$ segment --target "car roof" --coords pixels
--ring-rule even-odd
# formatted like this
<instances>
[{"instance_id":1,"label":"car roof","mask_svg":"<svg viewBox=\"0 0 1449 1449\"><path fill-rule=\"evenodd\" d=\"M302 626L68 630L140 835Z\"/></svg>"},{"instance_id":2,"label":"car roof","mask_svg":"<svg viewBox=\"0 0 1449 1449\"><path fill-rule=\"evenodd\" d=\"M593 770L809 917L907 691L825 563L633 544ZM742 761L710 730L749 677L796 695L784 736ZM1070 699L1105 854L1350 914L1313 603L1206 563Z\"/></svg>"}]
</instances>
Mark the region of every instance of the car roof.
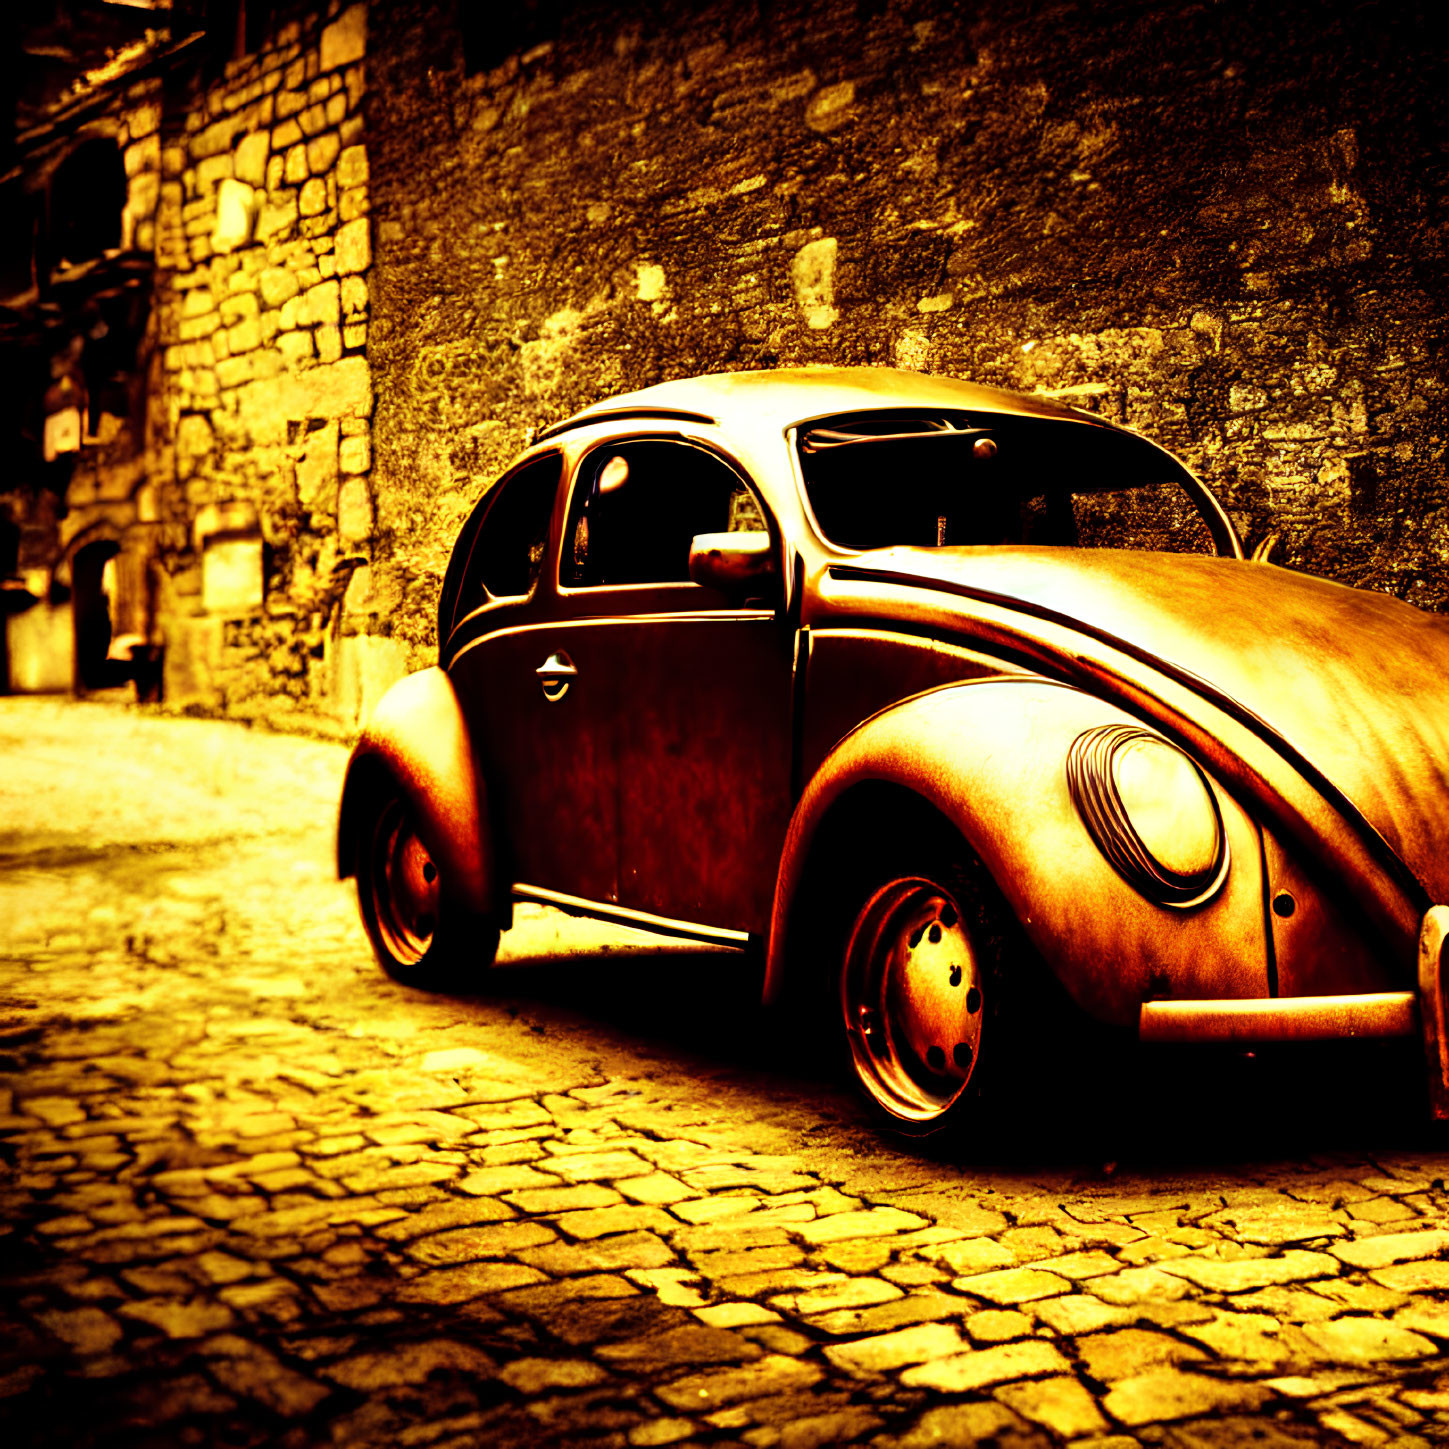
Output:
<instances>
[{"instance_id":1,"label":"car roof","mask_svg":"<svg viewBox=\"0 0 1449 1449\"><path fill-rule=\"evenodd\" d=\"M1065 419L1111 426L1095 416L1039 396L1031 396L964 381L891 368L865 367L807 367L794 369L724 372L677 380L601 400L542 432L540 439L596 421L633 416L665 418L783 430L811 419L858 411L905 409L949 409L983 413Z\"/></svg>"}]
</instances>

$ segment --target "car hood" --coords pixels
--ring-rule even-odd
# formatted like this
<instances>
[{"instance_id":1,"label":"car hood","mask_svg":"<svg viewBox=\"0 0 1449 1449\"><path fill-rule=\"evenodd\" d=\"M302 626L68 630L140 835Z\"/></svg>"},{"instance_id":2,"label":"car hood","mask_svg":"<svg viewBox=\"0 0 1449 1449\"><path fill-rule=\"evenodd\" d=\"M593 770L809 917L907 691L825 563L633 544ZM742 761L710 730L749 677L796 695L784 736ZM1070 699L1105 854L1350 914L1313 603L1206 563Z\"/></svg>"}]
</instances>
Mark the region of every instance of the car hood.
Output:
<instances>
[{"instance_id":1,"label":"car hood","mask_svg":"<svg viewBox=\"0 0 1449 1449\"><path fill-rule=\"evenodd\" d=\"M1209 557L1120 551L1026 548L881 549L855 556L850 565L928 587L939 582L952 592L1043 614L1172 666L1259 717L1329 779L1380 833L1437 902L1449 901L1449 621L1393 598L1265 564Z\"/></svg>"}]
</instances>

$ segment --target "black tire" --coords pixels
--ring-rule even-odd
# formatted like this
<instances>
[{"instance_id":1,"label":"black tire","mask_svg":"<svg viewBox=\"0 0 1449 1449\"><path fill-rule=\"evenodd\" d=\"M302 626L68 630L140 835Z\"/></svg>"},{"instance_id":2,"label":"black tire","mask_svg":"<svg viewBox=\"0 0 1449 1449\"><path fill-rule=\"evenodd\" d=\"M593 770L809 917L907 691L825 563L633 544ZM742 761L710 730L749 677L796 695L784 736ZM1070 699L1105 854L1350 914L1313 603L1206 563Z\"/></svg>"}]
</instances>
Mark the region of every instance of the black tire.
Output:
<instances>
[{"instance_id":1,"label":"black tire","mask_svg":"<svg viewBox=\"0 0 1449 1449\"><path fill-rule=\"evenodd\" d=\"M498 927L458 904L425 843L415 812L397 782L385 774L373 780L356 831L354 864L360 911L373 951L384 970L398 982L430 990L476 985L496 955L499 937Z\"/></svg>"},{"instance_id":2,"label":"black tire","mask_svg":"<svg viewBox=\"0 0 1449 1449\"><path fill-rule=\"evenodd\" d=\"M884 833L898 843L880 849L857 869L841 897L830 993L847 1072L875 1115L893 1130L913 1138L943 1131L957 1133L981 1118L982 1101L994 1091L1010 1056L1011 1005L1029 949L989 874L954 832L945 829Z\"/></svg>"}]
</instances>

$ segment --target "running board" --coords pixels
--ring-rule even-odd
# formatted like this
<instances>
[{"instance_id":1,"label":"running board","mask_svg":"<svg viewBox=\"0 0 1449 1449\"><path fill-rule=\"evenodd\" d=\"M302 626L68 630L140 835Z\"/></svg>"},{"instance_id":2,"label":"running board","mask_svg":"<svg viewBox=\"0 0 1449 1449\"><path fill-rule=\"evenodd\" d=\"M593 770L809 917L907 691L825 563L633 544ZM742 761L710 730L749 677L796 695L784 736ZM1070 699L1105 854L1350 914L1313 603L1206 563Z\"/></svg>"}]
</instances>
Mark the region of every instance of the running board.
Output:
<instances>
[{"instance_id":1,"label":"running board","mask_svg":"<svg viewBox=\"0 0 1449 1449\"><path fill-rule=\"evenodd\" d=\"M748 933L702 925L660 916L611 904L588 900L549 889L519 883L513 886L511 893L514 901L546 905L572 915L588 917L642 930L739 950L748 949L752 939Z\"/></svg>"},{"instance_id":2,"label":"running board","mask_svg":"<svg viewBox=\"0 0 1449 1449\"><path fill-rule=\"evenodd\" d=\"M1263 1043L1334 1040L1348 1038L1390 1038L1418 1036L1420 1028L1417 994L1408 991L1365 994L1217 1000L1167 1000L1143 1002L1140 1010L1139 1035L1143 1041L1163 1043Z\"/></svg>"}]
</instances>

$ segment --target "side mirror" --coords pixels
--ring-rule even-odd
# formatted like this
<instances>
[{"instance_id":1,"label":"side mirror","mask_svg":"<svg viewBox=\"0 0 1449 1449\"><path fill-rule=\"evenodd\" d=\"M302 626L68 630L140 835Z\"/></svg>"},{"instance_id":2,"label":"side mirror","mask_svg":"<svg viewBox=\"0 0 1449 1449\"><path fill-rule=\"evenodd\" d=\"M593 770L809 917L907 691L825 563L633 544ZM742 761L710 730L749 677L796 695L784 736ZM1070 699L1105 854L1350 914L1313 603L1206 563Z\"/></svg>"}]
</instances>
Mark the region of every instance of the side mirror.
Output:
<instances>
[{"instance_id":1,"label":"side mirror","mask_svg":"<svg viewBox=\"0 0 1449 1449\"><path fill-rule=\"evenodd\" d=\"M694 582L716 590L733 599L759 598L774 601L779 597L778 575L770 537L765 531L699 534L690 541L689 576Z\"/></svg>"}]
</instances>

